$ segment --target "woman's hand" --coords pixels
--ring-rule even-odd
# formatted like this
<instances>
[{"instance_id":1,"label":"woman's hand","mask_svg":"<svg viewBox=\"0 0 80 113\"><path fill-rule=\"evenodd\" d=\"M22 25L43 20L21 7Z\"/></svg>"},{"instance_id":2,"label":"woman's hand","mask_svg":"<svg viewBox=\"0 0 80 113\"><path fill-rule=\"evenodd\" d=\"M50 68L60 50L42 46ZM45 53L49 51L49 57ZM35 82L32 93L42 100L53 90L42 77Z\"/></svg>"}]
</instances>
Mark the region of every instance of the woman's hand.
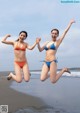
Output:
<instances>
[{"instance_id":1,"label":"woman's hand","mask_svg":"<svg viewBox=\"0 0 80 113\"><path fill-rule=\"evenodd\" d=\"M41 40L41 38L36 38L36 44L38 44Z\"/></svg>"},{"instance_id":2,"label":"woman's hand","mask_svg":"<svg viewBox=\"0 0 80 113\"><path fill-rule=\"evenodd\" d=\"M74 21L76 20L72 19L70 20L70 24L72 24L76 22Z\"/></svg>"},{"instance_id":3,"label":"woman's hand","mask_svg":"<svg viewBox=\"0 0 80 113\"><path fill-rule=\"evenodd\" d=\"M12 36L9 34L8 34L4 36L7 37L7 38Z\"/></svg>"}]
</instances>

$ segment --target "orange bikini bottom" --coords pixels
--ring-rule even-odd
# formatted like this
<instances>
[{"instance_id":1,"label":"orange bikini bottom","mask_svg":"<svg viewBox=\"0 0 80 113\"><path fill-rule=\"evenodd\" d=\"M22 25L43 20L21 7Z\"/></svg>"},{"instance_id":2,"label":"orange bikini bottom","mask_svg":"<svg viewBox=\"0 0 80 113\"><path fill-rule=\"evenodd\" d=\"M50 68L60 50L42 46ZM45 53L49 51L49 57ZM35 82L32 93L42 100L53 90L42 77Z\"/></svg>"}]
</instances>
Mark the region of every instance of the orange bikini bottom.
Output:
<instances>
[{"instance_id":1,"label":"orange bikini bottom","mask_svg":"<svg viewBox=\"0 0 80 113\"><path fill-rule=\"evenodd\" d=\"M15 63L19 65L20 68L24 68L23 67L26 63L26 61L22 61L22 62L15 61Z\"/></svg>"}]
</instances>

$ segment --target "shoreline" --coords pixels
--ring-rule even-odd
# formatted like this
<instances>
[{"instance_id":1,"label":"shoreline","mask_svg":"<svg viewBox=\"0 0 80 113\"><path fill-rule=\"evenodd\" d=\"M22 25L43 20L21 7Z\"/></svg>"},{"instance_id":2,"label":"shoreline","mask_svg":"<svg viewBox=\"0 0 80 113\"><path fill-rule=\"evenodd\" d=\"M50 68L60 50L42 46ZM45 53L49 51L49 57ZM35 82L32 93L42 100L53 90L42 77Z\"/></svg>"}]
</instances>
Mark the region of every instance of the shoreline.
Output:
<instances>
[{"instance_id":1,"label":"shoreline","mask_svg":"<svg viewBox=\"0 0 80 113\"><path fill-rule=\"evenodd\" d=\"M39 98L25 94L22 93L14 90L15 89L10 88L10 86L12 82L12 80L10 81L7 80L5 76L2 75L2 72L0 75L0 105L8 105L8 109L9 113L13 113L20 109L26 109L28 107L32 106L37 108L41 108L40 107L45 105L45 103ZM4 75L8 73L3 73Z\"/></svg>"},{"instance_id":2,"label":"shoreline","mask_svg":"<svg viewBox=\"0 0 80 113\"><path fill-rule=\"evenodd\" d=\"M40 78L34 79L32 78L30 82L28 82L26 88L26 83L24 82L22 82L22 83L18 85L16 82L12 82L11 87L12 88L16 90L17 91L25 93L23 94L28 94L32 96L38 97L43 100L46 104L45 103L45 108L44 106L40 107L40 111L40 112L39 111L39 110L35 111L34 110L33 108L31 112L26 112L27 113L53 113L57 113L57 111L60 113L80 113L80 97L79 99L80 93L80 89L79 91L80 85L80 78L70 77L61 77L59 81L56 84L52 84L50 81L50 79L45 80L47 81L42 82L38 79ZM25 113L24 111L26 110L21 110L23 111L19 113L24 113ZM26 111L28 111L27 108ZM27 89L27 93L26 91ZM20 112L16 112L18 113ZM30 109L31 111L31 108Z\"/></svg>"},{"instance_id":3,"label":"shoreline","mask_svg":"<svg viewBox=\"0 0 80 113\"><path fill-rule=\"evenodd\" d=\"M6 76L10 73L8 72L2 72L4 73L0 73L0 105L8 105L9 112L7 113L80 113L80 100L79 95L80 97L80 89L79 91L80 85L80 78L74 77L61 77L59 81L55 84L52 84L50 81L50 79L45 80L47 81L42 82L38 79L40 78L34 78L33 76L37 77L34 73L34 75L32 74L30 82L27 82L27 83L23 81L22 83L16 83L16 82L12 80L8 81L6 78Z\"/></svg>"}]
</instances>

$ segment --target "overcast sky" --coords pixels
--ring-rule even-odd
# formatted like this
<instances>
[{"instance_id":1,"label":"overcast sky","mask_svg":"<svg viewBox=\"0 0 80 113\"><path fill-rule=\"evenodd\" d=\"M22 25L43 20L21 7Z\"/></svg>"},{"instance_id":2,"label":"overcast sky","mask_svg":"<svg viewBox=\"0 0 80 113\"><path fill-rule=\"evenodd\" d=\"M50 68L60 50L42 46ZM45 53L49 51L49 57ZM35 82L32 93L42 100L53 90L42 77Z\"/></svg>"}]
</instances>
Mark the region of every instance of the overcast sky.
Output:
<instances>
[{"instance_id":1,"label":"overcast sky","mask_svg":"<svg viewBox=\"0 0 80 113\"><path fill-rule=\"evenodd\" d=\"M28 32L28 38L26 39L26 43L27 42L31 45L35 42L36 38L37 37L41 37L41 45L47 40L51 40L50 33L51 29L56 28L58 28L60 32L60 36L61 35L67 26L70 20L73 18L75 19L76 23L71 26L71 28L67 34L60 47L58 50L56 57L57 57L58 61L58 68L66 67L80 67L80 49L79 51L80 45L80 3L61 3L61 0L13 0L15 1L7 0L0 0L0 40L1 42L2 37L6 34L10 34L13 36L7 40L16 40L20 31L24 30ZM0 71L9 70L14 70L14 62L13 64L14 58L13 47L0 43ZM33 51L28 50L27 52L26 50L26 55L27 57L30 70L35 69L41 69L43 63L39 61L41 61L44 60L45 56L45 51L44 51L40 53L36 47Z\"/></svg>"}]
</instances>

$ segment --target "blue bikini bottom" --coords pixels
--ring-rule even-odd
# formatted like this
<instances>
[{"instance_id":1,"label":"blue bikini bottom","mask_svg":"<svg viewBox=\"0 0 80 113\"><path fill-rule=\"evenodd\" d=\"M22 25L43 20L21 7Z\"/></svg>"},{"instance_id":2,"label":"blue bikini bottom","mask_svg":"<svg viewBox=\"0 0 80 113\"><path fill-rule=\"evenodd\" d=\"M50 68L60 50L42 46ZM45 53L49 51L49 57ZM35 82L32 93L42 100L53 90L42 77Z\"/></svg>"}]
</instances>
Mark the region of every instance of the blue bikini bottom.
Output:
<instances>
[{"instance_id":1,"label":"blue bikini bottom","mask_svg":"<svg viewBox=\"0 0 80 113\"><path fill-rule=\"evenodd\" d=\"M54 61L51 61L47 62L49 61L44 61L48 67L49 69L50 67L51 62L55 61L54 62L56 63L59 61L55 60L52 60Z\"/></svg>"}]
</instances>

